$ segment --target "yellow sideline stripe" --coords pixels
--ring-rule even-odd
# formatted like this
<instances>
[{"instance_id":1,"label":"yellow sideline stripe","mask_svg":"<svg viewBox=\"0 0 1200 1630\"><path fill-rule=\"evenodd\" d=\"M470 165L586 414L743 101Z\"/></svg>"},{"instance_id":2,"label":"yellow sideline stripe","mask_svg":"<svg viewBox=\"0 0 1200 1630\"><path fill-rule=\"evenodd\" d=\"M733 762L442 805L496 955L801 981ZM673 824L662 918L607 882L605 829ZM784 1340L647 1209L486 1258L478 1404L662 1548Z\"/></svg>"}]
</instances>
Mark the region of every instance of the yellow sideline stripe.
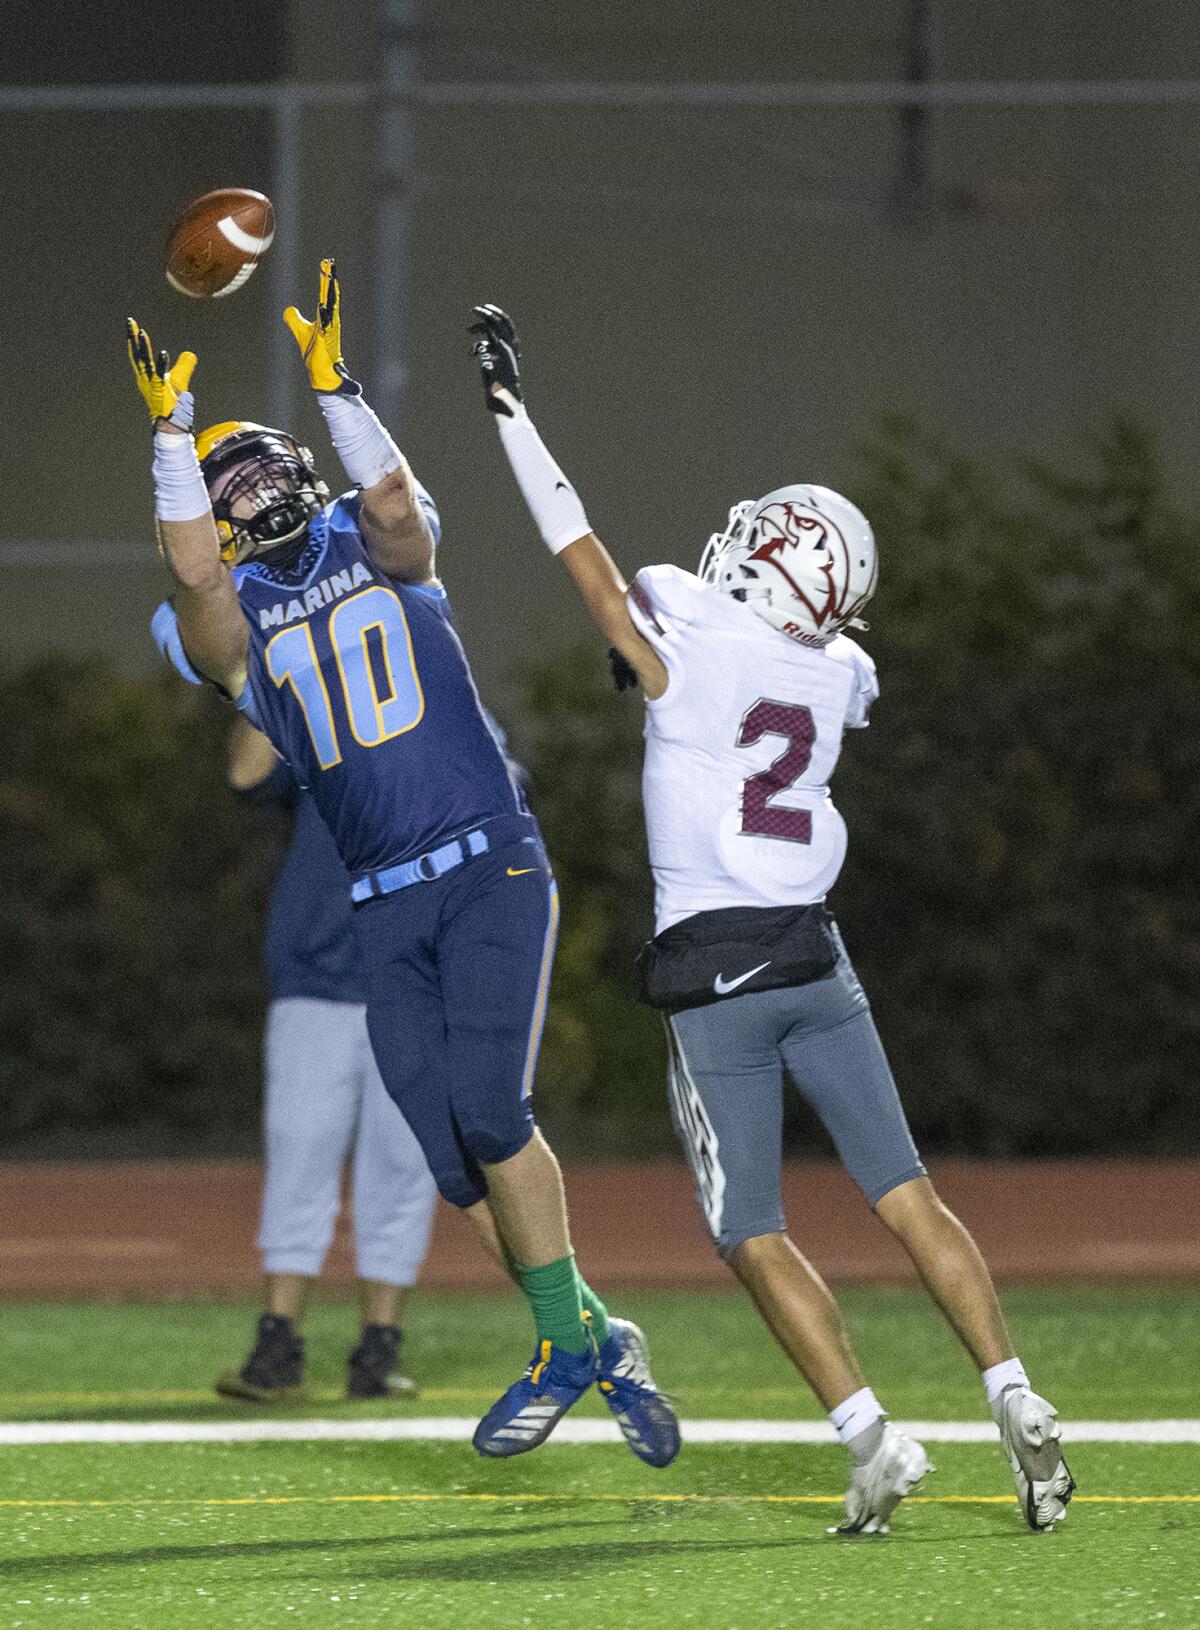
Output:
<instances>
[{"instance_id":1,"label":"yellow sideline stripe","mask_svg":"<svg viewBox=\"0 0 1200 1630\"><path fill-rule=\"evenodd\" d=\"M0 1508L42 1509L47 1508L91 1509L196 1506L205 1508L292 1505L435 1503L525 1504L530 1503L706 1504L841 1505L844 1495L712 1495L692 1493L623 1494L613 1493L432 1493L209 1497L86 1499L0 1499ZM1075 1495L1071 1504L1200 1504L1200 1494L1139 1495ZM909 1495L904 1505L1012 1505L1013 1495Z\"/></svg>"}]
</instances>

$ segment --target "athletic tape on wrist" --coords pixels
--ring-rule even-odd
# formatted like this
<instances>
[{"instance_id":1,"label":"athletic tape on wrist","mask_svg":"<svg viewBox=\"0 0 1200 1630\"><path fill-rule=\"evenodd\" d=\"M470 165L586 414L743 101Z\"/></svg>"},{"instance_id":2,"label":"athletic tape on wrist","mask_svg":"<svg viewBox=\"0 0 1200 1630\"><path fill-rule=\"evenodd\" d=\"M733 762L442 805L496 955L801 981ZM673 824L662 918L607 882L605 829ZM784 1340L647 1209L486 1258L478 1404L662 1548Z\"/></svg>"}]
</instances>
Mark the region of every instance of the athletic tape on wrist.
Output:
<instances>
[{"instance_id":1,"label":"athletic tape on wrist","mask_svg":"<svg viewBox=\"0 0 1200 1630\"><path fill-rule=\"evenodd\" d=\"M511 417L496 416L501 441L523 496L545 544L554 555L592 530L581 500L545 446L524 409Z\"/></svg>"},{"instance_id":2,"label":"athletic tape on wrist","mask_svg":"<svg viewBox=\"0 0 1200 1630\"><path fill-rule=\"evenodd\" d=\"M156 431L153 437L152 473L155 487L155 513L160 521L184 522L198 519L211 512L211 504L191 435Z\"/></svg>"},{"instance_id":3,"label":"athletic tape on wrist","mask_svg":"<svg viewBox=\"0 0 1200 1630\"><path fill-rule=\"evenodd\" d=\"M372 487L403 465L404 460L394 440L361 395L318 392L317 399L328 426L334 447L351 482L362 489Z\"/></svg>"}]
</instances>

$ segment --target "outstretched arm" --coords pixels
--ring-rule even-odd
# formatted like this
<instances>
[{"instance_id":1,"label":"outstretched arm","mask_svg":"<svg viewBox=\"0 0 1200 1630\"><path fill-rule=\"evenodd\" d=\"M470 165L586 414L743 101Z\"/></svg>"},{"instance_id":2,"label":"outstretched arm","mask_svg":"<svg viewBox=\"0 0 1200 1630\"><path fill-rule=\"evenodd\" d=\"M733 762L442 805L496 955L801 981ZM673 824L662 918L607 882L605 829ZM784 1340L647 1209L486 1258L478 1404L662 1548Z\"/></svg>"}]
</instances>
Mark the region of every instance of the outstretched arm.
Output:
<instances>
[{"instance_id":1,"label":"outstretched arm","mask_svg":"<svg viewBox=\"0 0 1200 1630\"><path fill-rule=\"evenodd\" d=\"M408 582L434 581L434 537L417 499L412 474L407 461L364 398L361 385L350 376L342 359L340 333L340 289L333 259L322 260L316 319L307 321L293 305L284 312L284 320L296 340L334 444L350 480L362 490L362 526L364 542L374 564L387 575Z\"/></svg>"},{"instance_id":2,"label":"outstretched arm","mask_svg":"<svg viewBox=\"0 0 1200 1630\"><path fill-rule=\"evenodd\" d=\"M627 606L628 586L612 557L592 530L578 495L545 447L524 406L519 371L520 352L511 319L495 305L474 307L472 331L480 336L472 352L481 362L487 408L496 415L501 441L528 507L551 554L560 556L575 581L592 616L609 641L636 672L650 701L665 694L668 678L664 663L634 625Z\"/></svg>"},{"instance_id":3,"label":"outstretched arm","mask_svg":"<svg viewBox=\"0 0 1200 1630\"><path fill-rule=\"evenodd\" d=\"M165 350L154 354L148 333L130 318L126 329L130 362L153 424L153 470L160 549L176 583L174 601L181 637L191 660L202 673L235 698L241 695L247 681L248 631L229 572L223 563L211 507L192 439L193 406L189 383L197 360L191 352L182 353L172 368Z\"/></svg>"}]
</instances>

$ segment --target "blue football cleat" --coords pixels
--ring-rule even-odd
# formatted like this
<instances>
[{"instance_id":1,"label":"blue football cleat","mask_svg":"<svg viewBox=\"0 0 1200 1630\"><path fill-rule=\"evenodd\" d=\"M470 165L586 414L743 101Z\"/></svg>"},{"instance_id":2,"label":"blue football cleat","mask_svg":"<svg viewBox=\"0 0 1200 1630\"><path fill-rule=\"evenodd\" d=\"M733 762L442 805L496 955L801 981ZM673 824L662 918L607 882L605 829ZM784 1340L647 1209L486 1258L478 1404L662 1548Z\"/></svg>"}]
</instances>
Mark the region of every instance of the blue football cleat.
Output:
<instances>
[{"instance_id":1,"label":"blue football cleat","mask_svg":"<svg viewBox=\"0 0 1200 1630\"><path fill-rule=\"evenodd\" d=\"M563 1415L580 1399L596 1379L596 1359L592 1349L578 1355L566 1352L543 1339L523 1377L511 1386L482 1419L471 1440L479 1454L490 1457L507 1457L532 1450L544 1442Z\"/></svg>"},{"instance_id":2,"label":"blue football cleat","mask_svg":"<svg viewBox=\"0 0 1200 1630\"><path fill-rule=\"evenodd\" d=\"M652 1466L665 1467L675 1459L680 1449L680 1434L677 1418L667 1399L657 1388L650 1370L648 1345L642 1330L631 1321L609 1317L610 1334L597 1353L597 1378L599 1389L618 1423L628 1445L637 1456Z\"/></svg>"}]
</instances>

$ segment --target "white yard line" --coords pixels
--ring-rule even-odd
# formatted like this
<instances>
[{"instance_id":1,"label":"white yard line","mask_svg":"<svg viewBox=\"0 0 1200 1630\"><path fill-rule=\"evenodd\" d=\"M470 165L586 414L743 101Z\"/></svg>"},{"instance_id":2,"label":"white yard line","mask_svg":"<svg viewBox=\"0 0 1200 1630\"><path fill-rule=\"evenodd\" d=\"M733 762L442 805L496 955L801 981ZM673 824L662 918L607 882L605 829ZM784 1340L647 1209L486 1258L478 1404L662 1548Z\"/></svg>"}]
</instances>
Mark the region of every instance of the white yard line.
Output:
<instances>
[{"instance_id":1,"label":"white yard line","mask_svg":"<svg viewBox=\"0 0 1200 1630\"><path fill-rule=\"evenodd\" d=\"M25 1422L0 1424L0 1447L55 1444L232 1443L275 1441L469 1441L477 1424L477 1417L424 1417L363 1420L241 1420L197 1422ZM691 1444L832 1444L837 1440L827 1422L814 1421L729 1420L695 1420L682 1422L682 1438ZM1200 1419L1064 1422L1065 1443L1106 1442L1128 1444L1200 1444ZM997 1431L989 1420L896 1422L901 1429L926 1443L995 1443ZM614 1421L567 1418L555 1430L548 1445L610 1444L622 1441Z\"/></svg>"}]
</instances>

